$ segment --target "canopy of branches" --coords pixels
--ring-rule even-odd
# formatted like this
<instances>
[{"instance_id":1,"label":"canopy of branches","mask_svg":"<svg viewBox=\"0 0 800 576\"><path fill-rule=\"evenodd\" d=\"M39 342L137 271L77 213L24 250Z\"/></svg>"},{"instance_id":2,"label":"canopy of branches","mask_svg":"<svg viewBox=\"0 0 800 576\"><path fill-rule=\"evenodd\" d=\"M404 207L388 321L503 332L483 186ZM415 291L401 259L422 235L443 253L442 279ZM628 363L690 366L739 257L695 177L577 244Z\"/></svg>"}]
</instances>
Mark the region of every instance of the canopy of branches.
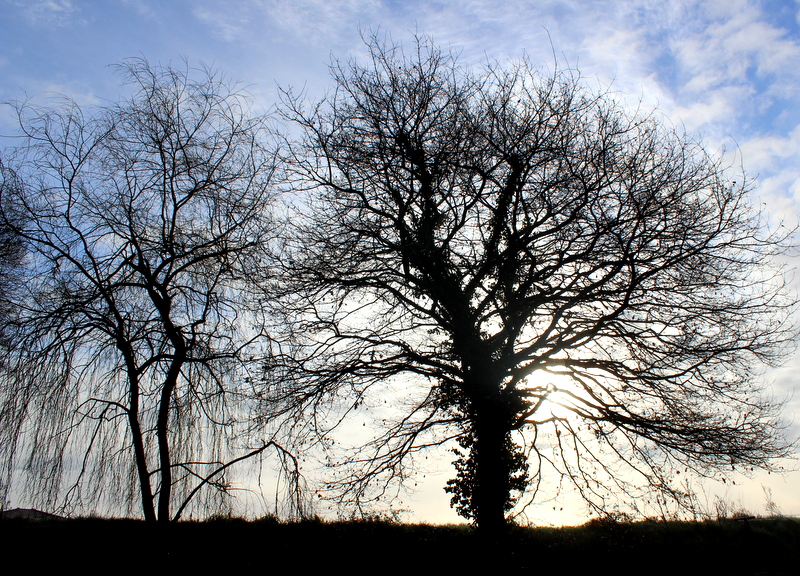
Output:
<instances>
[{"instance_id":1,"label":"canopy of branches","mask_svg":"<svg viewBox=\"0 0 800 576\"><path fill-rule=\"evenodd\" d=\"M628 112L607 93L595 93L572 71L539 72L527 63L472 72L422 38L408 51L372 37L368 62L334 63L332 96L309 109L289 92L282 112L306 134L290 151L295 189L305 190L310 208L298 233L295 274L299 281L295 305L310 339L325 352L312 371L333 390L342 385L354 388L359 403L371 386L390 381L405 390L413 382L426 392L354 458L358 468L341 479L345 497L359 503L382 497L388 484L405 481L411 456L422 447L458 437L457 477L447 487L461 513L486 527L501 526L522 495L517 511L534 497L540 483L572 481L592 507L604 508L610 495L640 496L640 486L686 503L671 474L684 466L703 474L733 466L765 466L789 449L778 433L777 407L762 392L757 370L784 357L796 332L787 315L793 303L775 259L788 249L788 233L768 231L749 203L747 181L730 182L722 165L692 139L676 132L657 115Z\"/></svg>"}]
</instances>

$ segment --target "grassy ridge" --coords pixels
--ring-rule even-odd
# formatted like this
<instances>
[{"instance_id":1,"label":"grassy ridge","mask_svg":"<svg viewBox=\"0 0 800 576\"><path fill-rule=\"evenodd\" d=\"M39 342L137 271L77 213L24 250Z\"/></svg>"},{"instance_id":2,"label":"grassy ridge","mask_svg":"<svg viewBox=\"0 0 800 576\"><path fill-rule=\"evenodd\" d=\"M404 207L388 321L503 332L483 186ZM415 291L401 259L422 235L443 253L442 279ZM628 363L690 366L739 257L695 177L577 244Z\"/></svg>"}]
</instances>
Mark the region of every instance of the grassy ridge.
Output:
<instances>
[{"instance_id":1,"label":"grassy ridge","mask_svg":"<svg viewBox=\"0 0 800 576\"><path fill-rule=\"evenodd\" d=\"M251 522L233 519L182 523L166 526L150 526L135 520L5 520L0 523L5 563L21 555L27 566L44 565L56 568L71 566L126 567L151 570L161 565L172 570L196 569L200 570L243 569L291 574L308 570L346 570L350 573L472 573L483 568L517 574L540 572L566 574L800 574L800 519L775 518L745 521L695 522L635 522L594 521L579 527L555 528L513 528L508 535L497 539L482 538L467 526L430 526L371 521L282 523L269 519Z\"/></svg>"}]
</instances>

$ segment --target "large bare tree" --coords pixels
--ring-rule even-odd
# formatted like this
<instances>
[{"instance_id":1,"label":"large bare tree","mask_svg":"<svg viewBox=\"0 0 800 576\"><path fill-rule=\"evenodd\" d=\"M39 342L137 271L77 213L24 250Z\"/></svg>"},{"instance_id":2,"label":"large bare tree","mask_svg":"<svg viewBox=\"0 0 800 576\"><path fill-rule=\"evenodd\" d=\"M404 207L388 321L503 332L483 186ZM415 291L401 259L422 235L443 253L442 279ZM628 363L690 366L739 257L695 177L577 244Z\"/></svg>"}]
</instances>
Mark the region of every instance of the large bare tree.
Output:
<instances>
[{"instance_id":1,"label":"large bare tree","mask_svg":"<svg viewBox=\"0 0 800 576\"><path fill-rule=\"evenodd\" d=\"M472 72L422 38L408 51L371 37L368 61L333 64L334 89L328 98L310 107L288 92L282 113L305 131L290 160L296 190L306 192L308 205L292 265L302 289L293 306L310 342L327 352L327 361L306 364L323 391L350 387L353 408L370 399L370 388L388 383L417 401L399 405L400 415L351 459L358 469L339 484L357 502L381 497L389 484L407 479L409 458L427 446L458 437L457 476L447 486L460 513L487 530L502 528L520 496L534 497L540 484L572 482L593 508L608 509L609 496L639 496L641 486L681 501L685 494L672 475L687 468L698 473L767 466L790 449L780 433L778 410L758 381L760 367L783 359L796 332L788 317L792 305L777 258L789 247L785 228L771 232L749 203L750 183L730 180L722 166L694 140L675 131L655 113L628 112L610 94L589 90L575 71L538 72L527 63Z\"/></svg>"},{"instance_id":2,"label":"large bare tree","mask_svg":"<svg viewBox=\"0 0 800 576\"><path fill-rule=\"evenodd\" d=\"M215 71L152 66L137 58L119 66L133 94L119 103L85 111L69 100L51 108L17 105L24 144L8 150L3 192L17 212L3 221L24 241L28 251L24 294L17 300L18 313L5 324L14 347L2 385L3 445L7 475L22 483L26 494L44 504L91 509L101 503L139 508L147 521L178 519L199 492L209 503L230 493L235 464L274 448L288 469L295 472L291 455L280 446L270 427L264 386L276 364L263 285L270 279L270 254L279 228L270 209L274 199L275 150L264 117L249 114L249 100Z\"/></svg>"}]
</instances>

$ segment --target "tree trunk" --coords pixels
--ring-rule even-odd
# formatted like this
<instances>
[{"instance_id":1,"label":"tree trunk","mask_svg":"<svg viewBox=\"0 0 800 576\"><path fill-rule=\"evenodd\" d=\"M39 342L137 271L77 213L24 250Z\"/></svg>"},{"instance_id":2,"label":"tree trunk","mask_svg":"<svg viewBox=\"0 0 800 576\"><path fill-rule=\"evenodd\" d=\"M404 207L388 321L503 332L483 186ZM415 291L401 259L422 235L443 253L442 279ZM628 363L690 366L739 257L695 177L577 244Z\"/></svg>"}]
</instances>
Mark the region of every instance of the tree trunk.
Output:
<instances>
[{"instance_id":1,"label":"tree trunk","mask_svg":"<svg viewBox=\"0 0 800 576\"><path fill-rule=\"evenodd\" d=\"M149 276L154 285L148 288L152 301L159 312L164 331L174 349L172 359L161 389L160 396L159 412L156 427L156 433L159 451L160 474L161 482L158 503L158 521L162 523L171 522L170 511L172 484L172 465L169 436L169 424L172 396L176 388L183 367L187 360L188 355L186 341L180 330L172 320L171 313L172 303L170 293Z\"/></svg>"},{"instance_id":2,"label":"tree trunk","mask_svg":"<svg viewBox=\"0 0 800 576\"><path fill-rule=\"evenodd\" d=\"M135 462L140 485L140 490L143 512L146 522L152 522L156 521L156 516L149 472L147 466L144 444L140 424L138 420L138 404L132 405L128 413L128 417L135 457Z\"/></svg>"},{"instance_id":3,"label":"tree trunk","mask_svg":"<svg viewBox=\"0 0 800 576\"><path fill-rule=\"evenodd\" d=\"M163 523L171 521L170 510L170 505L172 485L172 466L169 439L169 426L170 406L173 392L175 389L183 362L183 357L179 360L174 361L167 374L161 392L159 412L156 431L159 449L160 471L161 483L158 504L158 521Z\"/></svg>"},{"instance_id":4,"label":"tree trunk","mask_svg":"<svg viewBox=\"0 0 800 576\"><path fill-rule=\"evenodd\" d=\"M148 468L144 440L139 420L140 400L140 391L139 372L134 359L134 354L128 342L123 339L118 339L117 346L124 358L128 379L128 388L129 404L127 415L134 451L134 459L140 486L140 493L143 513L146 522L156 522L156 514L150 474Z\"/></svg>"},{"instance_id":5,"label":"tree trunk","mask_svg":"<svg viewBox=\"0 0 800 576\"><path fill-rule=\"evenodd\" d=\"M474 408L474 429L475 438L474 453L476 486L473 497L474 501L475 520L480 532L487 534L502 532L507 528L507 522L505 517L506 505L509 499L510 475L510 455L506 453L508 449L507 437L509 430L507 412L502 402L495 399L481 400Z\"/></svg>"}]
</instances>

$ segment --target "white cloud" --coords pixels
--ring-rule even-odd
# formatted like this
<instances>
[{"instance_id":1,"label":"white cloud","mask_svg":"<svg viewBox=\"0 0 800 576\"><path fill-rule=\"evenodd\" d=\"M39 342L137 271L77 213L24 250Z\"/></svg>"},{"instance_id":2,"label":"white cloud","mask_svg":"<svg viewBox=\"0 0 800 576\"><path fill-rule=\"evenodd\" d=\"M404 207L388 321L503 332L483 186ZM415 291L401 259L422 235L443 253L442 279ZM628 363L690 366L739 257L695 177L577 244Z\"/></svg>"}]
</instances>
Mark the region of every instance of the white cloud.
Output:
<instances>
[{"instance_id":1,"label":"white cloud","mask_svg":"<svg viewBox=\"0 0 800 576\"><path fill-rule=\"evenodd\" d=\"M741 145L742 152L760 171L773 172L792 165L800 168L800 126L796 126L787 137L771 135L753 138Z\"/></svg>"},{"instance_id":2,"label":"white cloud","mask_svg":"<svg viewBox=\"0 0 800 576\"><path fill-rule=\"evenodd\" d=\"M740 157L742 164L754 186L753 193L754 200L772 225L783 222L788 226L800 225L800 126L795 126L787 136L769 135L754 137L742 142L740 147L732 153ZM792 365L796 368L800 365L800 357L793 359ZM785 389L790 382L787 380L780 383L779 387Z\"/></svg>"},{"instance_id":3,"label":"white cloud","mask_svg":"<svg viewBox=\"0 0 800 576\"><path fill-rule=\"evenodd\" d=\"M688 91L698 94L723 84L738 83L753 83L755 79L770 82L766 92L787 96L798 92L797 81L800 77L800 72L796 68L796 63L800 58L800 47L796 41L788 36L786 31L775 27L765 21L757 5L751 2L739 1L733 6L716 2L707 4L707 13L712 20L702 32L676 37L672 46L681 64L693 78L684 86Z\"/></svg>"},{"instance_id":4,"label":"white cloud","mask_svg":"<svg viewBox=\"0 0 800 576\"><path fill-rule=\"evenodd\" d=\"M64 26L70 24L80 11L73 1L69 0L13 0L8 3L17 7L29 22L38 26Z\"/></svg>"},{"instance_id":5,"label":"white cloud","mask_svg":"<svg viewBox=\"0 0 800 576\"><path fill-rule=\"evenodd\" d=\"M342 0L335 2L324 0L296 0L292 2L283 2L279 0L262 0L260 5L276 25L288 31L298 38L303 38L315 44L326 44L339 38L341 34L352 35L359 26L367 26L373 17L380 11L382 3L378 0Z\"/></svg>"},{"instance_id":6,"label":"white cloud","mask_svg":"<svg viewBox=\"0 0 800 576\"><path fill-rule=\"evenodd\" d=\"M196 7L193 12L193 15L210 27L216 35L227 42L231 42L242 39L246 34L246 26L249 21L247 14L239 11L235 11L221 10L219 11L204 7Z\"/></svg>"},{"instance_id":7,"label":"white cloud","mask_svg":"<svg viewBox=\"0 0 800 576\"><path fill-rule=\"evenodd\" d=\"M123 3L131 7L141 16L150 20L158 20L159 16L155 10L143 0L122 0Z\"/></svg>"},{"instance_id":8,"label":"white cloud","mask_svg":"<svg viewBox=\"0 0 800 576\"><path fill-rule=\"evenodd\" d=\"M65 100L74 102L82 108L86 109L103 104L103 100L96 95L92 88L80 82L73 82L61 83L29 79L25 84L31 92L22 99L30 104L51 107Z\"/></svg>"},{"instance_id":9,"label":"white cloud","mask_svg":"<svg viewBox=\"0 0 800 576\"><path fill-rule=\"evenodd\" d=\"M677 106L670 111L670 117L676 122L682 124L688 133L697 133L712 124L729 118L734 111L730 97L721 91L717 91L710 94L708 99L689 103L685 106Z\"/></svg>"},{"instance_id":10,"label":"white cloud","mask_svg":"<svg viewBox=\"0 0 800 576\"><path fill-rule=\"evenodd\" d=\"M291 37L311 45L330 46L340 40L343 35L353 36L359 27L368 27L382 8L383 3L379 0L342 0L335 2L324 0L297 0L290 2L279 0L261 0L253 1L233 0L228 2L206 2L194 9L194 15L213 27L224 40L231 42L240 40L249 35L263 33L267 30L279 30ZM254 30L251 22L262 22L262 30Z\"/></svg>"}]
</instances>

